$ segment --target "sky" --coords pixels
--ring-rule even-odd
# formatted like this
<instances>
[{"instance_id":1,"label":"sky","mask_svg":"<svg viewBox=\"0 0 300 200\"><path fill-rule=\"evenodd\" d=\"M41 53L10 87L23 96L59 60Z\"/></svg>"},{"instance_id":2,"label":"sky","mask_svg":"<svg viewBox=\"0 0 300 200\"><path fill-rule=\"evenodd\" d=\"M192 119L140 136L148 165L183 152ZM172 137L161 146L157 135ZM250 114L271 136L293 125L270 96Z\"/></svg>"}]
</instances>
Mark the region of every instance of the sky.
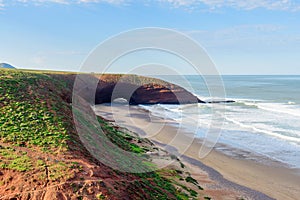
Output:
<instances>
[{"instance_id":1,"label":"sky","mask_svg":"<svg viewBox=\"0 0 300 200\"><path fill-rule=\"evenodd\" d=\"M128 30L146 27L158 27L171 29L182 32L197 41L206 51L215 64L218 71L222 74L300 74L300 0L250 0L246 1L232 0L143 0L136 1L130 0L0 0L0 62L6 62L19 68L51 70L78 71L90 52L102 42L112 36ZM123 63L118 61L118 72L126 71L126 65L131 64L128 60L138 58L140 55L130 57ZM182 73L192 73L177 62L173 67ZM152 57L145 52L144 56Z\"/></svg>"}]
</instances>

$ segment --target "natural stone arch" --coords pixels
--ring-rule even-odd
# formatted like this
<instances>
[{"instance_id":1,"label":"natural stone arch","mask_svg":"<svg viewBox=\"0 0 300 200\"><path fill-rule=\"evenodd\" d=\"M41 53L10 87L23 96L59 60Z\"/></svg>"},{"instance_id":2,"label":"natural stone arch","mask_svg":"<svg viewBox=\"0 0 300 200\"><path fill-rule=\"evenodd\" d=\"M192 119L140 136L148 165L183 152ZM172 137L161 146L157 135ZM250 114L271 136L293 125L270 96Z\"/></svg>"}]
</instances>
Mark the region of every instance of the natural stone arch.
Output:
<instances>
[{"instance_id":1,"label":"natural stone arch","mask_svg":"<svg viewBox=\"0 0 300 200\"><path fill-rule=\"evenodd\" d=\"M133 105L140 104L174 104L183 103L181 104L204 102L200 100L194 95L183 88L174 84L169 83L158 79L139 76L134 75L130 75L118 76L112 77L112 75L102 75L99 79L98 86L96 90L95 100L95 104L108 103L117 98L122 98L126 99L129 103ZM128 94L128 91L132 91L132 94ZM117 91L114 89L117 85Z\"/></svg>"}]
</instances>

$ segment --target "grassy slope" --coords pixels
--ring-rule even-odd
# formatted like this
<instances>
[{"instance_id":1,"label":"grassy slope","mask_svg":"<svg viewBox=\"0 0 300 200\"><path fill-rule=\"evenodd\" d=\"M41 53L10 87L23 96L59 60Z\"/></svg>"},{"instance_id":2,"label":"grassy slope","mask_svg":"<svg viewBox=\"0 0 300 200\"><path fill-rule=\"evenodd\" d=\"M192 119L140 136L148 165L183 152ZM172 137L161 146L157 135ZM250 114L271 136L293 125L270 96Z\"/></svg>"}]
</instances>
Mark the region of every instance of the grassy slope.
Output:
<instances>
[{"instance_id":1,"label":"grassy slope","mask_svg":"<svg viewBox=\"0 0 300 200\"><path fill-rule=\"evenodd\" d=\"M71 94L70 84L60 79L59 73L55 73L55 75L14 70L0 70L0 198L22 197L26 196L43 198L47 199L47 195L81 199L85 198L92 199L124 199L128 196L133 199L196 199L198 195L194 188L198 191L202 189L195 180L181 170L167 169L150 173L134 174L118 172L97 162L84 148L77 136L72 119L71 107L68 101ZM155 148L151 142L142 139L124 130L119 130L112 124L102 119L98 119L108 138L117 145L127 151L131 151L137 154L144 154L151 149ZM89 127L88 122L84 122L83 126ZM149 163L144 162L145 167L149 167Z\"/></svg>"}]
</instances>

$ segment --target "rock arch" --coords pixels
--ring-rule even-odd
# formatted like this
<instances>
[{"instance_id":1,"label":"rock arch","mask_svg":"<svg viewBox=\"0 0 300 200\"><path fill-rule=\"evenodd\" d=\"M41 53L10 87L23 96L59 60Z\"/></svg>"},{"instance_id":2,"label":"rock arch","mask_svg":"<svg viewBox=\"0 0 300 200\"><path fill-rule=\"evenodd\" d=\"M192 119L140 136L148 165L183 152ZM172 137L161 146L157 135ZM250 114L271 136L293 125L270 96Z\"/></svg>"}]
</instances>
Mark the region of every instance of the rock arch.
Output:
<instances>
[{"instance_id":1,"label":"rock arch","mask_svg":"<svg viewBox=\"0 0 300 200\"><path fill-rule=\"evenodd\" d=\"M117 98L122 98L126 99L129 103L133 105L142 104L176 104L183 103L181 104L196 103L200 102L205 103L191 93L186 90L180 86L163 81L158 79L145 77L141 76L131 75L103 75L99 77L99 81L95 97L95 104L108 103ZM132 91L132 93L128 95L128 91Z\"/></svg>"}]
</instances>

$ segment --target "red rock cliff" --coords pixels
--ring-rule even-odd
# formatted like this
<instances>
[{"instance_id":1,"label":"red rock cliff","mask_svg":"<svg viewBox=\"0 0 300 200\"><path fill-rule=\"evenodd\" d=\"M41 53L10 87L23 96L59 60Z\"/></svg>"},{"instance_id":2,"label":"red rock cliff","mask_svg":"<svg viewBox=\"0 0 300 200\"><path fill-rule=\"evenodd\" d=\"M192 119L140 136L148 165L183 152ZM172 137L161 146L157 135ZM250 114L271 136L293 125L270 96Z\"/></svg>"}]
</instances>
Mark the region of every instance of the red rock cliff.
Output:
<instances>
[{"instance_id":1,"label":"red rock cliff","mask_svg":"<svg viewBox=\"0 0 300 200\"><path fill-rule=\"evenodd\" d=\"M103 75L99 77L99 81L96 93L95 102L97 104L110 102L117 98L122 98L126 99L129 103L134 105L137 104L175 104L182 103L180 104L196 103L200 102L204 103L191 93L179 86L157 79L139 76L133 75Z\"/></svg>"},{"instance_id":2,"label":"red rock cliff","mask_svg":"<svg viewBox=\"0 0 300 200\"><path fill-rule=\"evenodd\" d=\"M108 74L100 75L92 74L94 75L80 74L57 74L57 76L64 79L71 85L75 84L74 89L75 87L76 94L93 103L98 104L105 103L109 103L118 98L125 98L131 105L142 104L176 104L201 103L205 103L191 93L180 86L163 81L159 79L152 78L134 75ZM51 76L56 76L52 74Z\"/></svg>"}]
</instances>

